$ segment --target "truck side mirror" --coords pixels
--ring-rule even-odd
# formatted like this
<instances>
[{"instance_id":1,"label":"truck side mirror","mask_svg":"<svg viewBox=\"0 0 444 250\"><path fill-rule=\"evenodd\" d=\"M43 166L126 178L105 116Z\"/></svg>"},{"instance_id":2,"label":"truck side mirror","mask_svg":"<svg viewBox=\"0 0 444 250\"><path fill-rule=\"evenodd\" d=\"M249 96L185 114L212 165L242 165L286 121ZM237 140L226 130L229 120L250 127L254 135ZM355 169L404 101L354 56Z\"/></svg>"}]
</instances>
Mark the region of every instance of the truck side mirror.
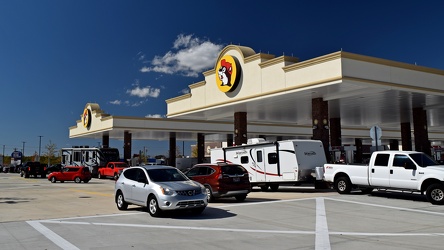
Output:
<instances>
[{"instance_id":1,"label":"truck side mirror","mask_svg":"<svg viewBox=\"0 0 444 250\"><path fill-rule=\"evenodd\" d=\"M415 170L417 169L416 165L415 165L411 163L406 162L404 165L405 170L406 169L410 169Z\"/></svg>"}]
</instances>

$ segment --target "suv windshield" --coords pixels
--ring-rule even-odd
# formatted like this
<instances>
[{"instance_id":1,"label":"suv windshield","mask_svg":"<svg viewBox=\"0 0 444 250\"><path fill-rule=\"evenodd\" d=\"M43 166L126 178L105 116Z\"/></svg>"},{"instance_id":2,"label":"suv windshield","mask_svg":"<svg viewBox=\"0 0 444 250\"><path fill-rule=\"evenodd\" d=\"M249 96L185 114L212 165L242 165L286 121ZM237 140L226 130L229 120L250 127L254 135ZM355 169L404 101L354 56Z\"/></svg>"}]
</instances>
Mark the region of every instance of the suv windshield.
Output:
<instances>
[{"instance_id":1,"label":"suv windshield","mask_svg":"<svg viewBox=\"0 0 444 250\"><path fill-rule=\"evenodd\" d=\"M438 163L427 155L422 153L412 153L414 154L409 154L409 155L419 166L424 167L430 166L439 165Z\"/></svg>"},{"instance_id":2,"label":"suv windshield","mask_svg":"<svg viewBox=\"0 0 444 250\"><path fill-rule=\"evenodd\" d=\"M188 179L176 169L150 169L148 170L147 171L149 176L152 181L157 182L179 181L187 181Z\"/></svg>"}]
</instances>

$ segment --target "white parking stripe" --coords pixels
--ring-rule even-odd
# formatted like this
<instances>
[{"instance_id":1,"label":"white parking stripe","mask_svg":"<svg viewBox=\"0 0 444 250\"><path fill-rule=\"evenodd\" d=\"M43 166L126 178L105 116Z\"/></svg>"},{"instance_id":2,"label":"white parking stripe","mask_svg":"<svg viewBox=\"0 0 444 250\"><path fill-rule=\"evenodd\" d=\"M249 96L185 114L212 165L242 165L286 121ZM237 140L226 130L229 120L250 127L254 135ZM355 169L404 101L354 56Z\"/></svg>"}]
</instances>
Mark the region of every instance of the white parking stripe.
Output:
<instances>
[{"instance_id":1,"label":"white parking stripe","mask_svg":"<svg viewBox=\"0 0 444 250\"><path fill-rule=\"evenodd\" d=\"M329 233L328 228L326 214L324 200L323 198L316 198L316 226L315 245L315 249L318 250L330 250L331 248L329 237Z\"/></svg>"},{"instance_id":2,"label":"white parking stripe","mask_svg":"<svg viewBox=\"0 0 444 250\"><path fill-rule=\"evenodd\" d=\"M326 197L325 199L342 202L363 205L367 206L380 207L389 209L393 209L402 211L406 211L420 213L430 214L434 215L438 215L443 216L444 214L444 213L440 212L436 212L423 210L413 209L400 207L381 205L368 203L352 201L344 200L343 199L329 198Z\"/></svg>"},{"instance_id":3,"label":"white parking stripe","mask_svg":"<svg viewBox=\"0 0 444 250\"><path fill-rule=\"evenodd\" d=\"M26 222L39 232L50 240L55 244L61 248L67 250L81 250L75 246L58 235L46 227L41 224L40 222L36 221L28 221Z\"/></svg>"}]
</instances>

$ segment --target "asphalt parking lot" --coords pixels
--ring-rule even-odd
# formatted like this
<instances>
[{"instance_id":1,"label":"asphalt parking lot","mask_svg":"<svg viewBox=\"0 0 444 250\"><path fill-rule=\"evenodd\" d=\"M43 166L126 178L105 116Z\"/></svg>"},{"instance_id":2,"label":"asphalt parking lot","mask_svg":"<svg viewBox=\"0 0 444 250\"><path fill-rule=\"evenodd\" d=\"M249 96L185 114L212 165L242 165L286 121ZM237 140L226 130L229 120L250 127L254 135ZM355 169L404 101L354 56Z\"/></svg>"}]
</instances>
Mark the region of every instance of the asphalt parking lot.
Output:
<instances>
[{"instance_id":1,"label":"asphalt parking lot","mask_svg":"<svg viewBox=\"0 0 444 250\"><path fill-rule=\"evenodd\" d=\"M200 216L187 213L172 213L160 218L154 218L138 207L131 205L127 211L117 211L113 198L114 180L93 179L90 183L50 183L47 179L32 178L28 179L22 178L17 174L0 173L0 235L1 249L200 249L377 249L442 249L444 244L444 206L434 206L417 194L376 192L369 195L357 193L342 196L331 190L315 190L310 187L284 187L275 192L261 192L257 188L250 193L245 202L237 202L232 198L222 199L210 204Z\"/></svg>"}]
</instances>

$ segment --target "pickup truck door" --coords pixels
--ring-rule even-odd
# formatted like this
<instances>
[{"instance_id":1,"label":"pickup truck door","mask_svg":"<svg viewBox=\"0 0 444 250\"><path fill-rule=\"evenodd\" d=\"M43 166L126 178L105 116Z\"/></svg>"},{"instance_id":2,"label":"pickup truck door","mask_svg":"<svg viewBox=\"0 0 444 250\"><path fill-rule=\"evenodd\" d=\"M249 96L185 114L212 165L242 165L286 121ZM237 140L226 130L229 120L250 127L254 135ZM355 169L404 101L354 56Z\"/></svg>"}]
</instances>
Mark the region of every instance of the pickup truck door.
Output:
<instances>
[{"instance_id":1,"label":"pickup truck door","mask_svg":"<svg viewBox=\"0 0 444 250\"><path fill-rule=\"evenodd\" d=\"M389 164L390 154L378 153L375 157L374 161L369 164L369 182L371 186L390 187L390 171Z\"/></svg>"},{"instance_id":2,"label":"pickup truck door","mask_svg":"<svg viewBox=\"0 0 444 250\"><path fill-rule=\"evenodd\" d=\"M417 189L418 180L417 175L418 177L417 167L415 163L406 155L400 154L396 154L393 160L393 164L390 168L390 187L397 188L413 189Z\"/></svg>"}]
</instances>

